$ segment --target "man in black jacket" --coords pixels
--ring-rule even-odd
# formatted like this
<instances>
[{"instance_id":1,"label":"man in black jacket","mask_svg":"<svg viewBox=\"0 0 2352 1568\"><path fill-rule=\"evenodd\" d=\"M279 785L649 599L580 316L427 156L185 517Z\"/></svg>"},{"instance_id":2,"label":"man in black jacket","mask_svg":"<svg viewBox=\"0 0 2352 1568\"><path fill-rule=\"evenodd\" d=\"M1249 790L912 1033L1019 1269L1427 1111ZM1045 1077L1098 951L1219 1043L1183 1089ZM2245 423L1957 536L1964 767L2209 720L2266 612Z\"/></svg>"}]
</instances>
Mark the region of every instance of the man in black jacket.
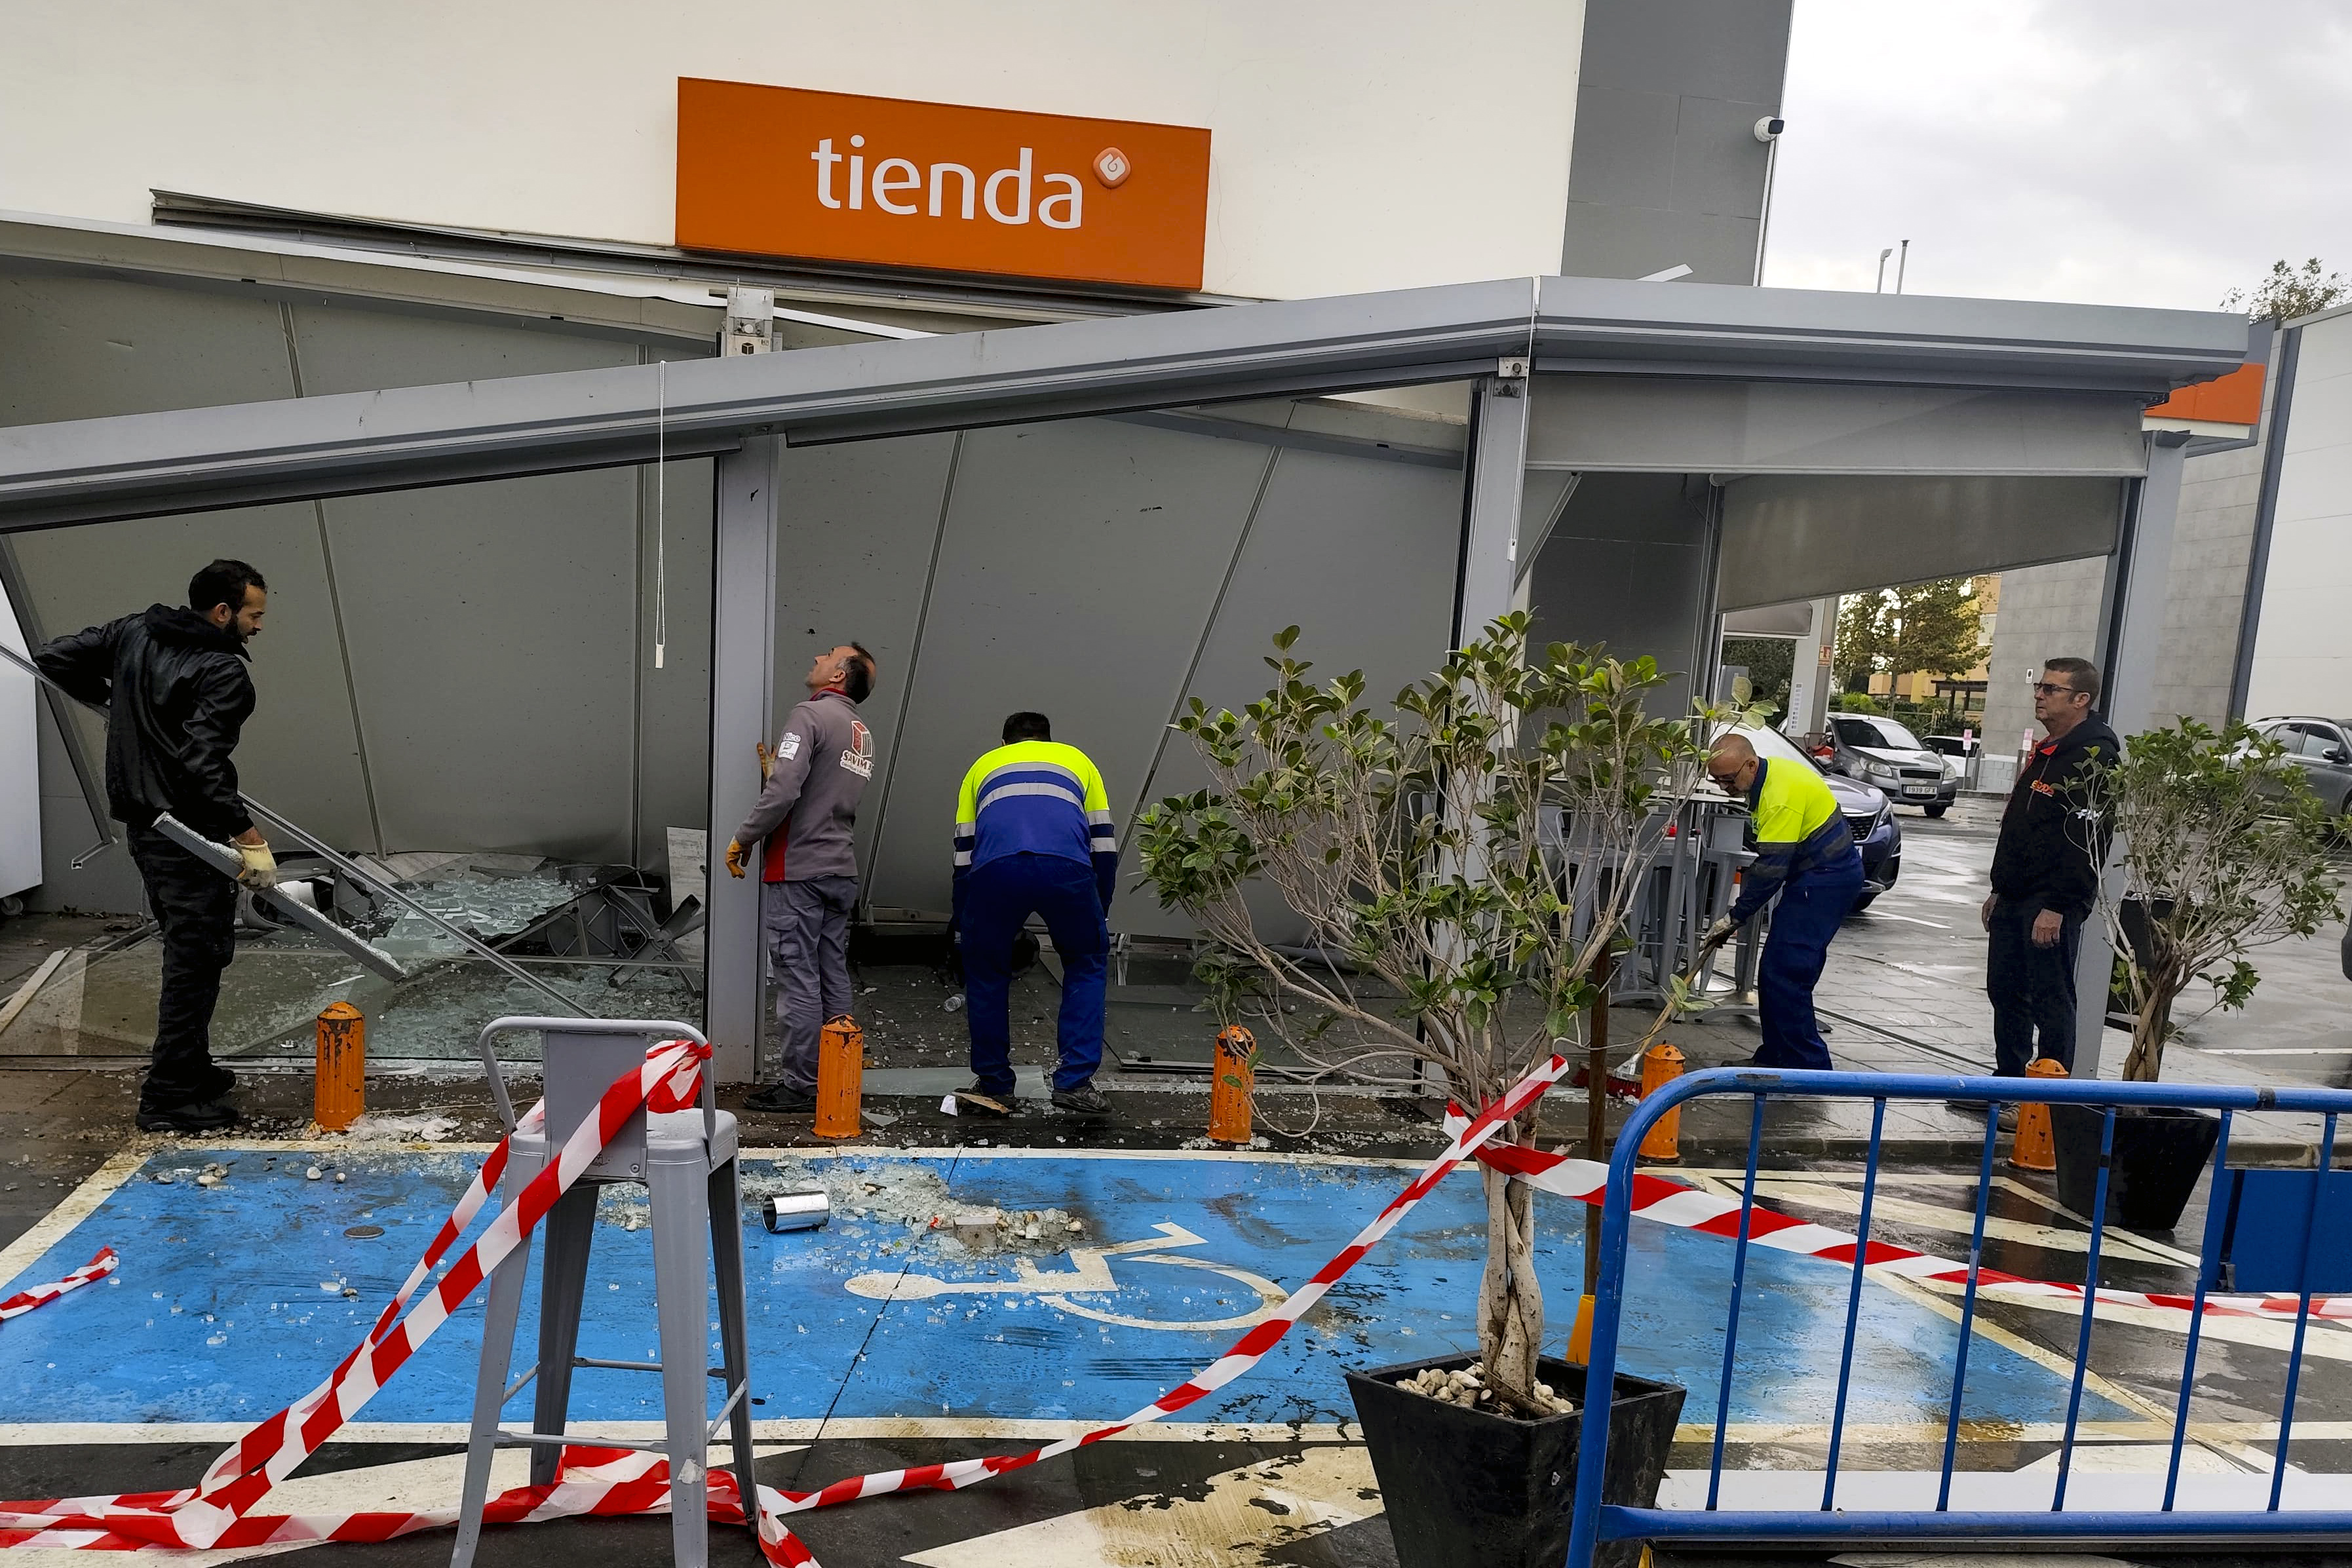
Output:
<instances>
[{"instance_id":1,"label":"man in black jacket","mask_svg":"<svg viewBox=\"0 0 2352 1568\"><path fill-rule=\"evenodd\" d=\"M2035 687L2035 716L2047 734L2021 768L2003 812L1982 918L1989 936L1987 989L1993 1007L1997 1075L2021 1075L2037 1055L2056 1060L2071 1071L2076 1035L2075 969L2082 925L2094 910L2100 868L2094 862L2081 810L2080 789L2091 773L2119 759L2122 748L2116 734L2093 710L2101 690L2100 672L2086 660L2063 656L2048 662Z\"/></svg>"},{"instance_id":2,"label":"man in black jacket","mask_svg":"<svg viewBox=\"0 0 2352 1568\"><path fill-rule=\"evenodd\" d=\"M260 573L243 562L221 559L194 574L185 609L163 605L48 643L35 656L43 672L75 696L109 709L106 777L110 813L122 822L163 938L163 967L156 1036L136 1118L142 1132L202 1132L234 1125L238 1115L225 1099L236 1077L211 1061L208 1034L224 970L233 957L236 883L181 848L153 826L164 811L206 837L233 841L245 862L239 880L256 887L274 884L277 871L269 849L242 805L232 753L257 702L246 645L261 629L268 591Z\"/></svg>"}]
</instances>

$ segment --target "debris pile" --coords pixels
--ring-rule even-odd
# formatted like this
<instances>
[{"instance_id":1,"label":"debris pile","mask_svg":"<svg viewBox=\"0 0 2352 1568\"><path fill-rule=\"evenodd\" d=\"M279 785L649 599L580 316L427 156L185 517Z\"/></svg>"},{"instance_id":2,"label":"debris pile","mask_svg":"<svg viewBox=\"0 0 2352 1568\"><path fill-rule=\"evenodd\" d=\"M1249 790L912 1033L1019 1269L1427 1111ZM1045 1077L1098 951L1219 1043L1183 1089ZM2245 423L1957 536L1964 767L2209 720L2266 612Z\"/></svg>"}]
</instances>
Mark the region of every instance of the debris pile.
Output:
<instances>
[{"instance_id":1,"label":"debris pile","mask_svg":"<svg viewBox=\"0 0 2352 1568\"><path fill-rule=\"evenodd\" d=\"M1499 1409L1494 1391L1484 1385L1485 1367L1482 1362L1473 1362L1467 1368L1448 1370L1431 1366L1398 1382L1397 1386L1437 1400L1471 1408ZM1546 1383L1536 1384L1536 1396L1558 1414L1571 1414L1578 1406Z\"/></svg>"}]
</instances>

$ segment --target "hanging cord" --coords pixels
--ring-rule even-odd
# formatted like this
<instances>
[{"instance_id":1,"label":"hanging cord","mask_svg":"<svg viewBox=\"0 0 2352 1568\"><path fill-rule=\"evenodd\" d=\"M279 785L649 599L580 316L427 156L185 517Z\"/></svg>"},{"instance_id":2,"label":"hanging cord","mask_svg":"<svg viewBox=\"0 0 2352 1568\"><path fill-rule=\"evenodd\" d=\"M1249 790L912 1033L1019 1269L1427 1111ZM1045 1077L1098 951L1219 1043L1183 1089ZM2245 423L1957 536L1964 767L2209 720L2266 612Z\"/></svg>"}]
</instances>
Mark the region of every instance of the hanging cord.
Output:
<instances>
[{"instance_id":1,"label":"hanging cord","mask_svg":"<svg viewBox=\"0 0 2352 1568\"><path fill-rule=\"evenodd\" d=\"M656 570L656 601L654 623L654 666L657 670L664 668L667 639L666 515L666 360L657 362Z\"/></svg>"}]
</instances>

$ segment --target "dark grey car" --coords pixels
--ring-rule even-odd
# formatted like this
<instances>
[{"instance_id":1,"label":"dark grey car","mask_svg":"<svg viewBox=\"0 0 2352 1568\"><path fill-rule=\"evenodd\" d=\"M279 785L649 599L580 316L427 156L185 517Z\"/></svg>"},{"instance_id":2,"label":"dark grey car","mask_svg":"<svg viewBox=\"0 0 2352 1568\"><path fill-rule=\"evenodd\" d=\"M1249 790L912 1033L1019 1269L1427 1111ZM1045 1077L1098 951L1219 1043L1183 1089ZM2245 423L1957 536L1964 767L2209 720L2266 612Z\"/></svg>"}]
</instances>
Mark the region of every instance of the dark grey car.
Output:
<instances>
[{"instance_id":1,"label":"dark grey car","mask_svg":"<svg viewBox=\"0 0 2352 1568\"><path fill-rule=\"evenodd\" d=\"M1943 758L1895 719L1857 714L1834 714L1827 720L1834 751L1827 763L1828 771L1875 786L1895 803L1922 807L1930 817L1942 817L1958 795L1959 771L1945 766Z\"/></svg>"},{"instance_id":2,"label":"dark grey car","mask_svg":"<svg viewBox=\"0 0 2352 1568\"><path fill-rule=\"evenodd\" d=\"M2301 768L2311 789L2339 821L2339 831L2352 825L2352 726L2336 719L2299 716L2257 720L2252 727L2266 737L2276 739L2287 748L2288 758Z\"/></svg>"}]
</instances>

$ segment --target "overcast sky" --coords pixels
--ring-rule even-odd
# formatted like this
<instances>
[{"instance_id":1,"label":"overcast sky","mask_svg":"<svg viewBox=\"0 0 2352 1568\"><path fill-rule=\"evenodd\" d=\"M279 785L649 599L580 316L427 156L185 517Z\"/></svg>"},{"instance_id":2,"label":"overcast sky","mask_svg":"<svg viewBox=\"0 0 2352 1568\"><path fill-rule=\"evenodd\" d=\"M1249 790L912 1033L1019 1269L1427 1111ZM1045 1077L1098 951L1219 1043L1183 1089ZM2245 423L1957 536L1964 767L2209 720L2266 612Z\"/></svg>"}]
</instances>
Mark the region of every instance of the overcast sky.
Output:
<instances>
[{"instance_id":1,"label":"overcast sky","mask_svg":"<svg viewBox=\"0 0 2352 1568\"><path fill-rule=\"evenodd\" d=\"M2317 256L2352 276L2352 2L2329 0L1797 0L1764 281L1780 287L1870 289L1881 248L1911 240L1906 291L2212 308L2231 287L2251 287L2276 258Z\"/></svg>"}]
</instances>

